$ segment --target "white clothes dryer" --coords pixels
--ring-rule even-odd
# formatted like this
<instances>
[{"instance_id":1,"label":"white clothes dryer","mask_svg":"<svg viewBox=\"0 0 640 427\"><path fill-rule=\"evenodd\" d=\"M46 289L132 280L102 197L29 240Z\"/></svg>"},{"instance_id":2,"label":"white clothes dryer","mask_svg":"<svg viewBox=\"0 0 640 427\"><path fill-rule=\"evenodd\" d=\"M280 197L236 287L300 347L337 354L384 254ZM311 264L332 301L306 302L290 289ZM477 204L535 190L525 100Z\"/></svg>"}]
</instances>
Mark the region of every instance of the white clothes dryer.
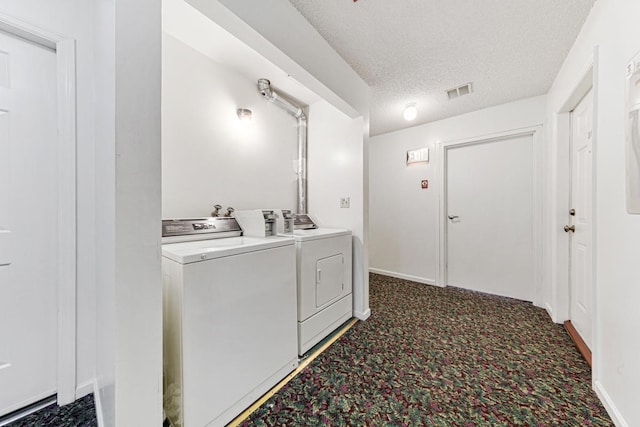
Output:
<instances>
[{"instance_id":1,"label":"white clothes dryer","mask_svg":"<svg viewBox=\"0 0 640 427\"><path fill-rule=\"evenodd\" d=\"M298 354L302 355L353 316L352 279L352 240L351 231L343 229L321 228L295 230L293 234L296 247L298 315Z\"/></svg>"}]
</instances>

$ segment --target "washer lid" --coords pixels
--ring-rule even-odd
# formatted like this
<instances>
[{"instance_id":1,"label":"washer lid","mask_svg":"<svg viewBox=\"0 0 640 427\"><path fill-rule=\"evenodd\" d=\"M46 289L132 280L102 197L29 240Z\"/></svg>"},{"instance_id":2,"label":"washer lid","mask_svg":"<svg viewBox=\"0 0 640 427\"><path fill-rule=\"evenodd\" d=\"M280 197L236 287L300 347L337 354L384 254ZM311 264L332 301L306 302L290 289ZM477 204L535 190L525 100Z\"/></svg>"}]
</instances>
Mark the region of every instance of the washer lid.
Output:
<instances>
[{"instance_id":1,"label":"washer lid","mask_svg":"<svg viewBox=\"0 0 640 427\"><path fill-rule=\"evenodd\" d=\"M294 230L293 236L296 241L299 242L336 237L340 236L351 235L351 231L346 229L322 228L318 228L314 229L300 229Z\"/></svg>"},{"instance_id":2,"label":"washer lid","mask_svg":"<svg viewBox=\"0 0 640 427\"><path fill-rule=\"evenodd\" d=\"M182 264L186 264L224 257L290 245L294 244L293 238L287 237L272 236L263 238L241 236L218 239L204 240L189 242L166 244L162 245L162 256Z\"/></svg>"}]
</instances>

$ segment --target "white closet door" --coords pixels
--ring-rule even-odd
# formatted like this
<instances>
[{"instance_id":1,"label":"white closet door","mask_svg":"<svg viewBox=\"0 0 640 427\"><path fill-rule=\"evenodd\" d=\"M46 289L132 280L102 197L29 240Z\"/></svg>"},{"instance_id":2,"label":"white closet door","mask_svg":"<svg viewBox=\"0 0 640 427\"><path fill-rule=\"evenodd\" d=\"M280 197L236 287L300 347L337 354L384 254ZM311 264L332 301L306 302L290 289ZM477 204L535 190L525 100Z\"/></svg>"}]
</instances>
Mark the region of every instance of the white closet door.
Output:
<instances>
[{"instance_id":1,"label":"white closet door","mask_svg":"<svg viewBox=\"0 0 640 427\"><path fill-rule=\"evenodd\" d=\"M57 177L56 56L54 52L0 31L0 416L56 393L57 341L57 209L58 198Z\"/></svg>"}]
</instances>

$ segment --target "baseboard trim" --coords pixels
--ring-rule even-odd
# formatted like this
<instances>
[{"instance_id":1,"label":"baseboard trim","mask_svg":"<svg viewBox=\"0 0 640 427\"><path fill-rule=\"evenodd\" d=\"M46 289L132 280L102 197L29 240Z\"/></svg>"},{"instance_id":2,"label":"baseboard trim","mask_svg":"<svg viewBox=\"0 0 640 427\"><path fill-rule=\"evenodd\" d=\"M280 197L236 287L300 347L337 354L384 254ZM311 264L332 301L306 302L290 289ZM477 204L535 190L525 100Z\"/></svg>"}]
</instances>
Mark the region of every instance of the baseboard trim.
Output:
<instances>
[{"instance_id":1,"label":"baseboard trim","mask_svg":"<svg viewBox=\"0 0 640 427\"><path fill-rule=\"evenodd\" d=\"M544 304L544 308L547 312L550 317L554 323L558 323L554 317L554 314L551 305L547 302L545 303Z\"/></svg>"},{"instance_id":2,"label":"baseboard trim","mask_svg":"<svg viewBox=\"0 0 640 427\"><path fill-rule=\"evenodd\" d=\"M0 416L0 427L9 426L26 417L48 406L57 404L57 398L55 394L51 394L35 402L25 405L19 404L19 408L4 415Z\"/></svg>"},{"instance_id":3,"label":"baseboard trim","mask_svg":"<svg viewBox=\"0 0 640 427\"><path fill-rule=\"evenodd\" d=\"M607 412L616 426L617 427L629 427L629 424L626 422L602 384L601 382L596 380L593 385L594 390L601 401Z\"/></svg>"},{"instance_id":4,"label":"baseboard trim","mask_svg":"<svg viewBox=\"0 0 640 427\"><path fill-rule=\"evenodd\" d=\"M77 385L75 396L76 400L77 400L89 394L94 393L95 396L95 381L90 381L85 383L78 386Z\"/></svg>"},{"instance_id":5,"label":"baseboard trim","mask_svg":"<svg viewBox=\"0 0 640 427\"><path fill-rule=\"evenodd\" d=\"M369 268L370 273L378 274L391 277L407 280L419 283L431 285L436 286L435 280L416 276L408 275L400 273L379 269L375 268Z\"/></svg>"},{"instance_id":6,"label":"baseboard trim","mask_svg":"<svg viewBox=\"0 0 640 427\"><path fill-rule=\"evenodd\" d=\"M578 350L589 366L592 369L592 355L591 351L586 344L575 328L572 324L570 320L564 321L564 326L571 339Z\"/></svg>"},{"instance_id":7,"label":"baseboard trim","mask_svg":"<svg viewBox=\"0 0 640 427\"><path fill-rule=\"evenodd\" d=\"M354 311L354 317L355 317L360 320L363 321L367 320L370 316L371 315L371 311L370 308L366 308L368 309L363 312Z\"/></svg>"},{"instance_id":8,"label":"baseboard trim","mask_svg":"<svg viewBox=\"0 0 640 427\"><path fill-rule=\"evenodd\" d=\"M100 392L98 385L97 380L94 380L92 384L93 388L94 399L96 410L96 415L98 427L103 427L105 426Z\"/></svg>"}]
</instances>

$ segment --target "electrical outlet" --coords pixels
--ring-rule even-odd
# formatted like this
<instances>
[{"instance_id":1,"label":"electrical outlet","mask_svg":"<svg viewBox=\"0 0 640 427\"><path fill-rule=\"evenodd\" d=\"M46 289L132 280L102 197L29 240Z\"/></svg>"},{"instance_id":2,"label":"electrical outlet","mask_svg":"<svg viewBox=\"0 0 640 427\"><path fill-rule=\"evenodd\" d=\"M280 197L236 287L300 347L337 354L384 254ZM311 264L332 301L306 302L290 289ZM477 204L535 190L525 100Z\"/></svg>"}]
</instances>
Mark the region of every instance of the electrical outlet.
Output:
<instances>
[{"instance_id":1,"label":"electrical outlet","mask_svg":"<svg viewBox=\"0 0 640 427\"><path fill-rule=\"evenodd\" d=\"M350 197L341 197L340 200L340 207L343 208L349 208L350 206Z\"/></svg>"}]
</instances>

